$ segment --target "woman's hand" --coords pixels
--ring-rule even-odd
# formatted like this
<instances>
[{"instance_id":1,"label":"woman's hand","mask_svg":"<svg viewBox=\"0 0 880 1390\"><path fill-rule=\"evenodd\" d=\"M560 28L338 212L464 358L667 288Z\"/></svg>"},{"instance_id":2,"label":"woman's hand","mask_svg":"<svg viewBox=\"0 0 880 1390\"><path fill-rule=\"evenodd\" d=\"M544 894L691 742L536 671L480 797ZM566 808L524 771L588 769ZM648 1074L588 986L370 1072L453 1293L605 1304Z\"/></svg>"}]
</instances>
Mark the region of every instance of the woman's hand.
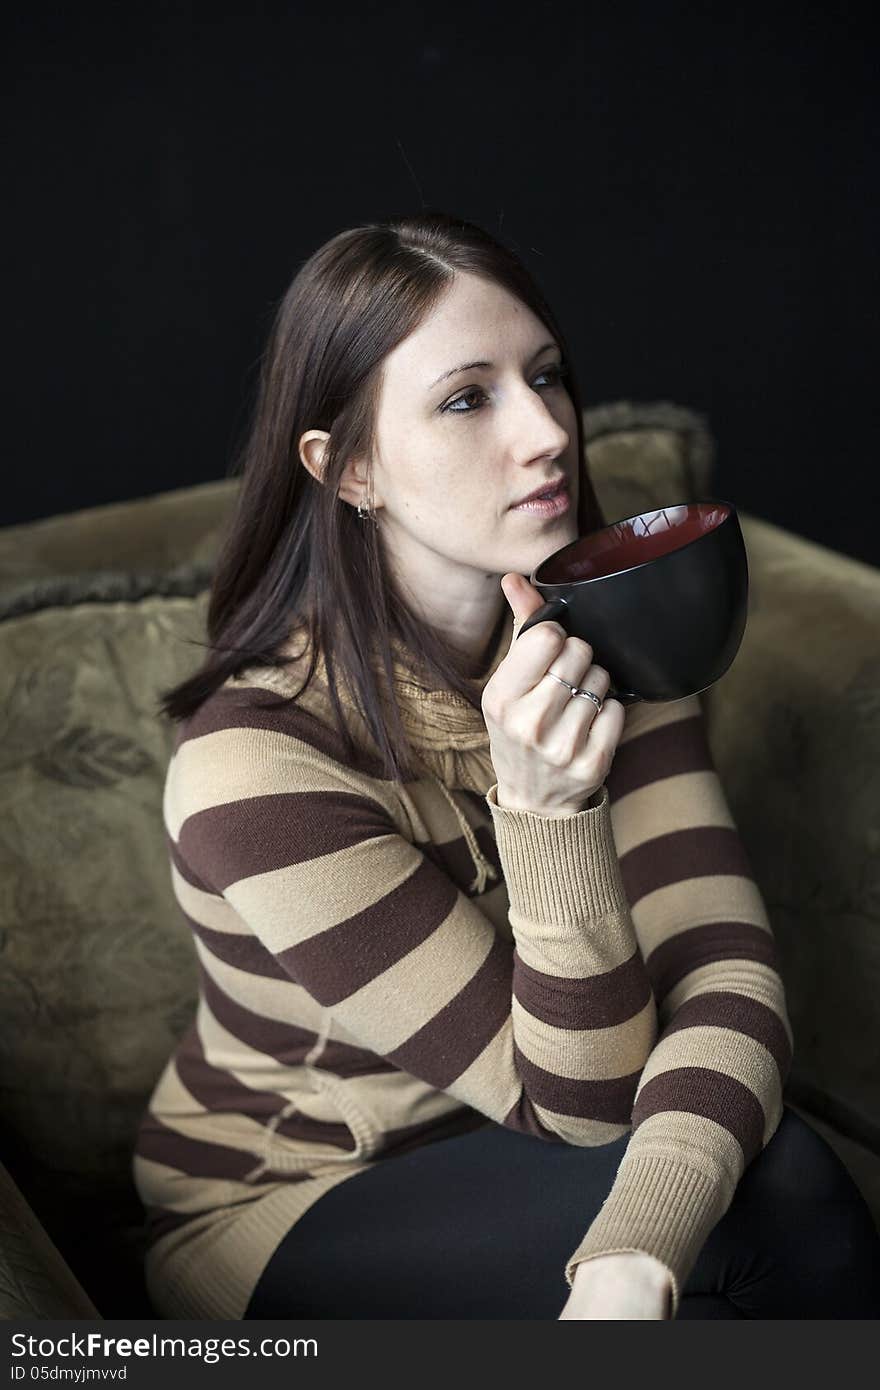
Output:
<instances>
[{"instance_id":1,"label":"woman's hand","mask_svg":"<svg viewBox=\"0 0 880 1390\"><path fill-rule=\"evenodd\" d=\"M581 1319L667 1320L671 1317L672 1289L669 1272L661 1262L647 1253L630 1251L609 1254L582 1261L574 1268L573 1287L558 1319Z\"/></svg>"},{"instance_id":2,"label":"woman's hand","mask_svg":"<svg viewBox=\"0 0 880 1390\"><path fill-rule=\"evenodd\" d=\"M510 649L483 689L482 709L490 740L490 755L497 778L497 803L500 808L531 811L550 816L574 814L585 808L606 779L625 725L625 708L607 694L611 684L608 671L593 663L593 648L579 637L569 637L560 623L544 620L516 639L516 627L543 605L543 598L524 576L511 572L502 577L501 588L517 619ZM604 703L601 711L586 697L571 698L571 691L558 680L546 676L549 670L572 686L588 688Z\"/></svg>"}]
</instances>

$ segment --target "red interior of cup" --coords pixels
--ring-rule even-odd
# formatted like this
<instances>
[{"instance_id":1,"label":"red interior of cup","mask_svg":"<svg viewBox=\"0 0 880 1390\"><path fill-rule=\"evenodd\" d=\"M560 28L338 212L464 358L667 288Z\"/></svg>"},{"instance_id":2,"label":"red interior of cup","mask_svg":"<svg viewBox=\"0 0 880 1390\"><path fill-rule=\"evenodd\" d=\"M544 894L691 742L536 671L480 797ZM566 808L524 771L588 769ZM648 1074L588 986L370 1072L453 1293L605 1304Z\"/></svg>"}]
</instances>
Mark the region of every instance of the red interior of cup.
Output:
<instances>
[{"instance_id":1,"label":"red interior of cup","mask_svg":"<svg viewBox=\"0 0 880 1390\"><path fill-rule=\"evenodd\" d=\"M579 539L548 558L536 569L535 578L543 584L565 583L610 575L645 563L681 548L717 528L731 514L731 506L720 502L697 502L668 506L619 521Z\"/></svg>"}]
</instances>

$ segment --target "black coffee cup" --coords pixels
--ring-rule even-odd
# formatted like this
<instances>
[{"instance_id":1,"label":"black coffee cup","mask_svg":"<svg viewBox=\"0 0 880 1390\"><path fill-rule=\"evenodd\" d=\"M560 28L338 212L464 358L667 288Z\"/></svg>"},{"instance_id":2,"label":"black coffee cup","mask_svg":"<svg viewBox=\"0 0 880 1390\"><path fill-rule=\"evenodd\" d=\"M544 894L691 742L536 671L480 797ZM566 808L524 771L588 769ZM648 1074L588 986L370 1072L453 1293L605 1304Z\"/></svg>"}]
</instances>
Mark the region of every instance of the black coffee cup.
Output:
<instances>
[{"instance_id":1,"label":"black coffee cup","mask_svg":"<svg viewBox=\"0 0 880 1390\"><path fill-rule=\"evenodd\" d=\"M540 621L557 620L569 635L582 637L593 648L593 661L607 670L612 681L607 697L623 703L677 701L707 689L727 671L739 649L746 624L748 605L748 566L745 546L735 506L726 500L704 499L643 512L582 536L546 557L528 577L547 602L524 622L517 637Z\"/></svg>"}]
</instances>

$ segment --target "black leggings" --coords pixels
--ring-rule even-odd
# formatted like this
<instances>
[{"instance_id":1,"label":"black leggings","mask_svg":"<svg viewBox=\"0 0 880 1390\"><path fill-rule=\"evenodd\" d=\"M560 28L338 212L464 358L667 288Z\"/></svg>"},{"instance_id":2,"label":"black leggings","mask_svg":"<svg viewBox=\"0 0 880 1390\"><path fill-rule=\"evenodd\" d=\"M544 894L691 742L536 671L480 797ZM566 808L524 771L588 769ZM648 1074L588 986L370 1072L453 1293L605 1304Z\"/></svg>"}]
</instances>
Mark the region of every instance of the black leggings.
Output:
<instances>
[{"instance_id":1,"label":"black leggings","mask_svg":"<svg viewBox=\"0 0 880 1390\"><path fill-rule=\"evenodd\" d=\"M484 1127L379 1161L337 1185L316 1202L282 1240L261 1275L244 1317L250 1319L291 1317L349 1319L557 1319L569 1294L563 1268L608 1194L630 1136L596 1149L553 1143L488 1122ZM743 1173L730 1207L711 1232L683 1288L678 1318L852 1319L880 1317L880 1240L863 1197L832 1148L787 1105L776 1134Z\"/></svg>"}]
</instances>

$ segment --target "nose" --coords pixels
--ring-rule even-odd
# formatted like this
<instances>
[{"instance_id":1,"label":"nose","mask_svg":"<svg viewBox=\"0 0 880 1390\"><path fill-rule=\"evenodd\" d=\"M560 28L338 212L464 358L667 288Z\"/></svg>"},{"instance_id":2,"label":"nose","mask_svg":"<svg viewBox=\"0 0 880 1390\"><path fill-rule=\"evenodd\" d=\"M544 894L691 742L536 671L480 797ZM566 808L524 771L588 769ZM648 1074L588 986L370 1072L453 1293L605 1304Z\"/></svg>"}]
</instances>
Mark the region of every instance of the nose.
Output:
<instances>
[{"instance_id":1,"label":"nose","mask_svg":"<svg viewBox=\"0 0 880 1390\"><path fill-rule=\"evenodd\" d=\"M553 413L545 395L524 384L515 394L515 402L511 408L511 425L516 450L524 453L527 458L549 456L556 457L566 450L570 442L570 435Z\"/></svg>"}]
</instances>

